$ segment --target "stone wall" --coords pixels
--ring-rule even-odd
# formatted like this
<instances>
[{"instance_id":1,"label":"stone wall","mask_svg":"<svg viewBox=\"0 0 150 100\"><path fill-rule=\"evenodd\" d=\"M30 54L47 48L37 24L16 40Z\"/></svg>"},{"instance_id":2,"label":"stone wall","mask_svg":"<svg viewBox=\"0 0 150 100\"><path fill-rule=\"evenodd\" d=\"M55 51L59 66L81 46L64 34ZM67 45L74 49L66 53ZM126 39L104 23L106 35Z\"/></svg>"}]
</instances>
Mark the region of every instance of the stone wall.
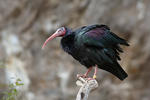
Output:
<instances>
[{"instance_id":1,"label":"stone wall","mask_svg":"<svg viewBox=\"0 0 150 100\"><path fill-rule=\"evenodd\" d=\"M150 0L0 0L0 69L0 92L2 93L6 88L5 84L12 82L19 77L24 82L24 86L18 91L23 91L25 100L74 100L78 89L75 84L76 78L76 74L85 72L87 70L71 57L67 54L62 51L59 45L59 40L61 39L56 39L49 43L45 50L41 50L41 47L46 38L55 31L58 27L65 26L70 27L74 29L81 26L85 25L98 23L99 24L106 24L110 26L111 30L120 36L126 38L129 42L131 46L127 48L125 46L125 53L121 55L122 61L120 62L124 69L128 72L129 76L127 79L121 82L116 78L110 74L104 71L100 70L98 74L99 88L90 95L89 100L150 100L150 72L149 74L150 66L150 20Z\"/></svg>"}]
</instances>

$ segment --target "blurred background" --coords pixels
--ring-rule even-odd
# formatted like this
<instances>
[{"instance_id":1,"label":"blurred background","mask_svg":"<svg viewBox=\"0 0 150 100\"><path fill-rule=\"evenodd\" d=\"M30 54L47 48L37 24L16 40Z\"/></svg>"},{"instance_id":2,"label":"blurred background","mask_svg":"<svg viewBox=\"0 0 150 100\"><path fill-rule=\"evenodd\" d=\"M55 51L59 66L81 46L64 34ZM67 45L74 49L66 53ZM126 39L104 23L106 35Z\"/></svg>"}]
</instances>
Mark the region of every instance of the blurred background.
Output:
<instances>
[{"instance_id":1,"label":"blurred background","mask_svg":"<svg viewBox=\"0 0 150 100\"><path fill-rule=\"evenodd\" d=\"M81 65L70 56L63 51L60 47L60 37L48 43L47 47L43 50L41 50L41 47L46 38L47 38L58 28L62 26L66 26L75 29L84 25L99 24L105 24L110 26L111 30L120 36L128 40L131 47L123 47L125 52L121 56L122 60L120 63L125 70L129 76L125 81L121 81L109 73L101 70L99 70L97 79L99 83L100 87L89 95L89 100L150 100L150 0L0 0L0 98L4 97L3 92L8 90L9 86L6 84L15 84L16 80L19 78L24 85L16 88L19 92L19 100L75 100L79 87L76 86L76 74L85 72L86 68Z\"/></svg>"}]
</instances>

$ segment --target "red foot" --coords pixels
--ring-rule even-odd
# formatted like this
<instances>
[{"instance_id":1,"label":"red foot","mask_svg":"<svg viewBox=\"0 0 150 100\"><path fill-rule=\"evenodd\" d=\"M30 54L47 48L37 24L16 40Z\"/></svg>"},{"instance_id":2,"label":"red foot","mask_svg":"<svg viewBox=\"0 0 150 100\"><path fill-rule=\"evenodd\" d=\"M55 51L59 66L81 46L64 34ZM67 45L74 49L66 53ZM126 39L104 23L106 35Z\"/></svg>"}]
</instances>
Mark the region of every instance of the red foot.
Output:
<instances>
[{"instance_id":1,"label":"red foot","mask_svg":"<svg viewBox=\"0 0 150 100\"><path fill-rule=\"evenodd\" d=\"M87 75L85 74L81 75L83 74L77 74L77 78L81 77L86 78L87 78Z\"/></svg>"},{"instance_id":2,"label":"red foot","mask_svg":"<svg viewBox=\"0 0 150 100\"><path fill-rule=\"evenodd\" d=\"M94 80L95 80L95 78L87 77L87 75L83 74L84 75L78 74L77 73L77 78L82 77L83 78L87 78L87 81Z\"/></svg>"},{"instance_id":3,"label":"red foot","mask_svg":"<svg viewBox=\"0 0 150 100\"><path fill-rule=\"evenodd\" d=\"M96 80L94 78L90 78L90 77L86 80L90 81L91 80Z\"/></svg>"}]
</instances>

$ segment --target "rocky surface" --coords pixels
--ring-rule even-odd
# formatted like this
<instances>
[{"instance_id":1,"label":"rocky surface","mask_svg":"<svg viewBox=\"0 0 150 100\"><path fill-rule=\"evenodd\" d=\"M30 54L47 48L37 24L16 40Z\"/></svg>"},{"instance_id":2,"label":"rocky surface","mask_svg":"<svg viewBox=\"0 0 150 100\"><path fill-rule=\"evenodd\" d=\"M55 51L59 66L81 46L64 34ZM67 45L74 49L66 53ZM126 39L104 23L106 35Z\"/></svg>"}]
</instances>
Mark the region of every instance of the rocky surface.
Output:
<instances>
[{"instance_id":1,"label":"rocky surface","mask_svg":"<svg viewBox=\"0 0 150 100\"><path fill-rule=\"evenodd\" d=\"M62 51L59 45L59 40L61 39L56 39L49 43L45 50L41 50L41 46L45 39L59 27L62 26L67 26L72 28L76 28L84 25L97 23L101 23L109 25L114 32L119 35L127 39L131 45L129 48L125 48L125 53L121 55L122 61L120 62L124 69L128 72L129 76L127 79L122 82L106 72L99 70L98 79L100 85L99 88L90 95L89 100L150 100L150 72L149 74L150 66L150 28L149 30L150 22L150 1L148 0L12 0L0 0L0 97L4 89L6 89L6 83L13 82L12 77L15 79L20 78L24 83L24 87L20 90L24 92L24 97L27 100L74 100L78 89L75 84L76 78L76 73L83 73L86 69L83 67L71 57L67 54Z\"/></svg>"}]
</instances>

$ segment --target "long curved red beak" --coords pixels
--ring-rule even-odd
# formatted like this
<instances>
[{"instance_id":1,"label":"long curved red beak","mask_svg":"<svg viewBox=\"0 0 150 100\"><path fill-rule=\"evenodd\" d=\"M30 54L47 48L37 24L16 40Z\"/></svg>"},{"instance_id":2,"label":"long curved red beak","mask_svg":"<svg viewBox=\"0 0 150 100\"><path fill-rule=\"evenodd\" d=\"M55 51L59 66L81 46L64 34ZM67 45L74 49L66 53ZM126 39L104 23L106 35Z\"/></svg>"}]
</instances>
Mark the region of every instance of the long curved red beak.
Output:
<instances>
[{"instance_id":1,"label":"long curved red beak","mask_svg":"<svg viewBox=\"0 0 150 100\"><path fill-rule=\"evenodd\" d=\"M53 35L52 35L47 39L46 40L43 45L42 48L43 50L44 48L48 42L49 41L59 36L64 36L66 33L66 31L64 27L59 28Z\"/></svg>"},{"instance_id":2,"label":"long curved red beak","mask_svg":"<svg viewBox=\"0 0 150 100\"><path fill-rule=\"evenodd\" d=\"M42 48L43 50L44 48L48 42L48 41L52 40L60 35L59 33L55 33L52 35L47 39L46 40L43 45Z\"/></svg>"}]
</instances>

